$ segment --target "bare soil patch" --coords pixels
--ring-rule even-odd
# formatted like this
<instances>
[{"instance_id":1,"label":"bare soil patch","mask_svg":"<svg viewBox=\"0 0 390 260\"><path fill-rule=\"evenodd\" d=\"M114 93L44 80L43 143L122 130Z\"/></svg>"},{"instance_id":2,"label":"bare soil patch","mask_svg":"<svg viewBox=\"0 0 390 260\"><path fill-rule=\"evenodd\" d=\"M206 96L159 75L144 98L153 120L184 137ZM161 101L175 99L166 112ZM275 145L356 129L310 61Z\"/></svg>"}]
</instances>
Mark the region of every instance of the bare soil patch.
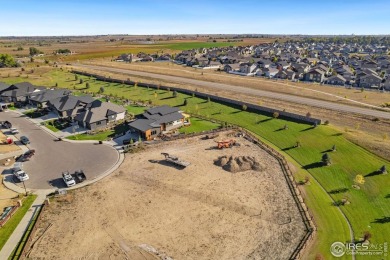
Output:
<instances>
[{"instance_id":1,"label":"bare soil patch","mask_svg":"<svg viewBox=\"0 0 390 260\"><path fill-rule=\"evenodd\" d=\"M0 155L12 152L17 151L20 149L17 145L13 144L5 144L7 138L0 130Z\"/></svg>"},{"instance_id":2,"label":"bare soil patch","mask_svg":"<svg viewBox=\"0 0 390 260\"><path fill-rule=\"evenodd\" d=\"M44 213L42 220L38 225L37 238L48 225L53 224L32 251L30 257L34 258L57 259L73 258L102 259L124 258L133 259L163 259L169 257L176 259L288 259L304 234L304 226L279 165L275 159L257 146L243 139L237 139L241 146L220 150L215 148L214 140L203 140L197 137L188 139L162 143L148 148L142 152L128 155L122 165L113 175L94 185L72 192L67 199L53 201ZM214 164L214 160L223 155L237 157L250 156L265 166L263 171L249 170L235 173L231 173ZM174 166L165 161L160 152L166 152L177 156L182 160L191 162L191 165L183 169ZM62 249L72 246L72 251Z\"/></svg>"}]
</instances>

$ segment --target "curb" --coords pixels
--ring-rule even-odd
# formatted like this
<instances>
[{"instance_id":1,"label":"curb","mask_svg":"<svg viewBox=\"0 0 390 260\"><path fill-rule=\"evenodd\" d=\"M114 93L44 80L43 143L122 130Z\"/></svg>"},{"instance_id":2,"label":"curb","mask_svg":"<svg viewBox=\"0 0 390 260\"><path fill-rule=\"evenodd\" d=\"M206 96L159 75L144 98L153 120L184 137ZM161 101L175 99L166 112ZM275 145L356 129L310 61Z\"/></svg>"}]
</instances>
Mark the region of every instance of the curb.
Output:
<instances>
[{"instance_id":1,"label":"curb","mask_svg":"<svg viewBox=\"0 0 390 260\"><path fill-rule=\"evenodd\" d=\"M117 152L118 156L116 163L108 170L92 179L68 188L63 188L66 190L72 190L84 187L92 184L106 177L119 168L123 161L125 157L121 151L122 149L115 148L113 143L110 141L103 141L102 144L110 147ZM3 183L6 188L19 193L25 193L25 190L14 183L7 181L3 178ZM25 118L34 124L38 126L44 131L54 137L59 138L56 134L49 129L34 121L31 118L27 117ZM32 192L36 194L40 193L42 191L46 191L46 195L57 190L57 188L52 189L27 189L26 188L27 192ZM73 143L97 143L100 141L92 140L81 140L83 141L75 140L70 140L63 137L62 141ZM25 115L18 111L11 111L23 115ZM22 149L23 152L23 148Z\"/></svg>"}]
</instances>

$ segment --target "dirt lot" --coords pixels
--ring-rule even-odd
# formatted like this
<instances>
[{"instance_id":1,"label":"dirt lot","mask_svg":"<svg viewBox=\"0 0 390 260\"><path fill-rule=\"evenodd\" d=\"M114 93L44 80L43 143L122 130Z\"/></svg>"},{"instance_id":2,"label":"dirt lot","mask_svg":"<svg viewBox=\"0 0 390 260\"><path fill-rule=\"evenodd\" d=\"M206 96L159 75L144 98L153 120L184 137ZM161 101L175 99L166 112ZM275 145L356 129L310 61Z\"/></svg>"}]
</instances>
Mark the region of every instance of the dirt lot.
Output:
<instances>
[{"instance_id":1,"label":"dirt lot","mask_svg":"<svg viewBox=\"0 0 390 260\"><path fill-rule=\"evenodd\" d=\"M20 149L17 145L13 144L9 145L8 144L4 144L2 143L6 141L6 137L0 130L0 156L1 154L5 154L7 153L16 151Z\"/></svg>"},{"instance_id":2,"label":"dirt lot","mask_svg":"<svg viewBox=\"0 0 390 260\"><path fill-rule=\"evenodd\" d=\"M256 146L242 139L238 140L241 146L223 150L212 149L216 144L213 140L201 140L197 137L189 139L160 144L149 148L142 152L128 155L120 168L111 176L96 184L73 192L52 202L45 212L34 240L40 236L45 228L52 225L44 234L31 252L30 258L61 259L88 258L86 259L163 259L167 257L178 259L288 259L304 233L304 226L287 186L285 179L277 162L265 152ZM254 156L266 168L260 171L250 170L232 174L213 164L213 160L223 155L246 156ZM164 161L161 152L167 152L178 156L183 160L191 162L191 165L184 169L177 168ZM147 253L143 248L155 249L158 253Z\"/></svg>"},{"instance_id":3,"label":"dirt lot","mask_svg":"<svg viewBox=\"0 0 390 260\"><path fill-rule=\"evenodd\" d=\"M17 201L18 193L17 193L6 188L2 183L2 176L0 176L0 214L2 213L4 208L8 206L12 206L15 205L16 201ZM0 166L0 171L2 171L2 169Z\"/></svg>"}]
</instances>

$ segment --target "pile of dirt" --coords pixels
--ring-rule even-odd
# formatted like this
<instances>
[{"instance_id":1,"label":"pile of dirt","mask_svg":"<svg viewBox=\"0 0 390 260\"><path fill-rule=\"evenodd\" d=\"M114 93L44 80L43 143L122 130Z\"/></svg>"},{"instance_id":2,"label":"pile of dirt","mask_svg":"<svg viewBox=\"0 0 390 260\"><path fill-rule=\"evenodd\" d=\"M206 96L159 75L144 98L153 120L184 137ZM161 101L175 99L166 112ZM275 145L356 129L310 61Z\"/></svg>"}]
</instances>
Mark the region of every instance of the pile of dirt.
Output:
<instances>
[{"instance_id":1,"label":"pile of dirt","mask_svg":"<svg viewBox=\"0 0 390 260\"><path fill-rule=\"evenodd\" d=\"M265 169L264 165L261 164L255 157L249 156L240 156L236 157L230 156L228 159L227 156L220 156L218 159L214 160L214 164L218 166L220 166L225 170L233 173L246 171L250 170L261 171Z\"/></svg>"}]
</instances>

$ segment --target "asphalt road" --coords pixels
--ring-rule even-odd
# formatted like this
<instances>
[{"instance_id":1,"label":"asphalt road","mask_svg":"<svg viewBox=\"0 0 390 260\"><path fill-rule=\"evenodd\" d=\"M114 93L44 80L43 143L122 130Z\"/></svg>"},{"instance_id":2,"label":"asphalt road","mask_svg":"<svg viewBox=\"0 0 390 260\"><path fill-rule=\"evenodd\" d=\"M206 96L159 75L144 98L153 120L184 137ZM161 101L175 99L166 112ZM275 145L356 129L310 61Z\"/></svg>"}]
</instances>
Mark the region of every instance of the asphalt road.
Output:
<instances>
[{"instance_id":1,"label":"asphalt road","mask_svg":"<svg viewBox=\"0 0 390 260\"><path fill-rule=\"evenodd\" d=\"M375 110L374 109L358 107L350 105L340 104L332 102L314 99L292 95L262 90L253 89L235 85L231 85L198 80L175 76L164 75L147 72L138 71L101 66L80 64L72 64L73 67L85 68L109 72L113 72L144 77L160 79L173 82L190 84L191 85L205 87L215 89L216 91L221 90L227 90L237 92L248 95L271 98L301 104L317 107L349 113L353 113L380 118L390 119L390 112Z\"/></svg>"},{"instance_id":2,"label":"asphalt road","mask_svg":"<svg viewBox=\"0 0 390 260\"><path fill-rule=\"evenodd\" d=\"M36 149L36 154L28 161L23 163L24 169L31 179L25 182L27 188L36 189L47 189L55 187L64 188L65 184L60 176L62 172L68 170L72 173L76 170L83 169L88 179L92 179L105 172L111 168L118 160L118 152L112 147L105 145L100 145L92 143L72 143L64 141L58 141L51 135L24 117L17 113L11 111L7 112L0 112L0 121L8 120L21 132L15 136L19 139L23 135L28 137L31 143L27 145L29 149ZM18 140L16 143L21 144Z\"/></svg>"}]
</instances>

